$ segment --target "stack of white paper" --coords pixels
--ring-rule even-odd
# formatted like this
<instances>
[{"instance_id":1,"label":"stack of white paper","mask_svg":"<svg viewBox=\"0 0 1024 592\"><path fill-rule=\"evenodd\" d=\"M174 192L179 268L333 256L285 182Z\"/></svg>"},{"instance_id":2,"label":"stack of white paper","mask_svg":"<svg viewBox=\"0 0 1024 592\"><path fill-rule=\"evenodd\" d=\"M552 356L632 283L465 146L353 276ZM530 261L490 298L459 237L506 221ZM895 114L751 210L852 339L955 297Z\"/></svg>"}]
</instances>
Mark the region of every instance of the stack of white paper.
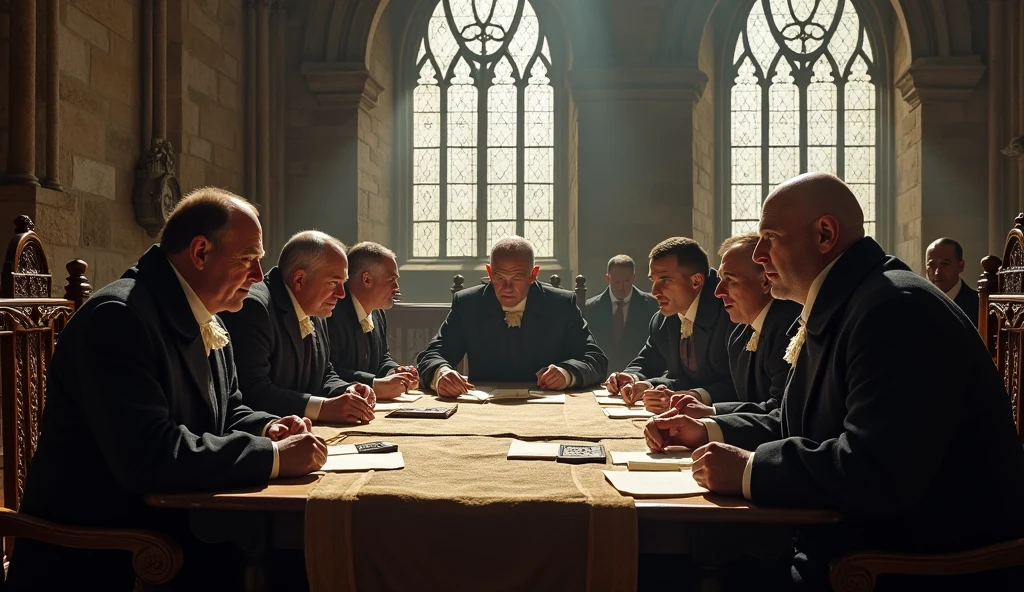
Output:
<instances>
[{"instance_id":1,"label":"stack of white paper","mask_svg":"<svg viewBox=\"0 0 1024 592\"><path fill-rule=\"evenodd\" d=\"M648 451L634 452L610 451L611 461L613 465L627 465L631 462L639 461L649 463L666 464L680 466L688 466L692 465L691 451L683 447L670 447L666 452L656 453Z\"/></svg>"},{"instance_id":2,"label":"stack of white paper","mask_svg":"<svg viewBox=\"0 0 1024 592\"><path fill-rule=\"evenodd\" d=\"M403 406L403 402L390 402L396 400L392 400L387 402L380 402L376 403L374 407L374 411L390 411L398 409Z\"/></svg>"},{"instance_id":3,"label":"stack of white paper","mask_svg":"<svg viewBox=\"0 0 1024 592\"><path fill-rule=\"evenodd\" d=\"M512 440L506 459L535 459L552 460L556 459L561 445L557 443L539 442L528 442L517 440Z\"/></svg>"},{"instance_id":4,"label":"stack of white paper","mask_svg":"<svg viewBox=\"0 0 1024 592\"><path fill-rule=\"evenodd\" d=\"M644 409L638 409L602 408L602 410L608 417L613 419L630 418L646 418L654 416L654 414Z\"/></svg>"},{"instance_id":5,"label":"stack of white paper","mask_svg":"<svg viewBox=\"0 0 1024 592\"><path fill-rule=\"evenodd\" d=\"M619 492L629 496L642 498L661 497L681 497L706 493L709 491L698 484L694 479L691 471L687 470L667 472L650 472L616 471L604 470L604 474L606 478Z\"/></svg>"},{"instance_id":6,"label":"stack of white paper","mask_svg":"<svg viewBox=\"0 0 1024 592\"><path fill-rule=\"evenodd\" d=\"M413 402L419 399L425 395L421 392L416 390L411 390L391 400L397 402L405 403L406 402Z\"/></svg>"},{"instance_id":7,"label":"stack of white paper","mask_svg":"<svg viewBox=\"0 0 1024 592\"><path fill-rule=\"evenodd\" d=\"M351 453L331 454L330 449L327 461L321 469L322 471L333 472L365 471L372 470L391 470L404 468L404 459L401 451L386 453Z\"/></svg>"}]
</instances>

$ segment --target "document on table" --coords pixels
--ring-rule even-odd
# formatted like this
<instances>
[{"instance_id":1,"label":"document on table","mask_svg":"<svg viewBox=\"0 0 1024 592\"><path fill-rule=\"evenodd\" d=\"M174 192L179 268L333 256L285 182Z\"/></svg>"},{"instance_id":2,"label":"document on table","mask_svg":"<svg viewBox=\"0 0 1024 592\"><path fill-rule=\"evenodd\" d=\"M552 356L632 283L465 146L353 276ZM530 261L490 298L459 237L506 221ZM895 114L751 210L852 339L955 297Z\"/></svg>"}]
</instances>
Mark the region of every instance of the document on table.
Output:
<instances>
[{"instance_id":1,"label":"document on table","mask_svg":"<svg viewBox=\"0 0 1024 592\"><path fill-rule=\"evenodd\" d=\"M630 409L608 408L602 408L602 410L608 417L613 419L630 418L646 418L654 416L654 414L644 409Z\"/></svg>"},{"instance_id":2,"label":"document on table","mask_svg":"<svg viewBox=\"0 0 1024 592\"><path fill-rule=\"evenodd\" d=\"M520 400L530 403L540 403L565 404L565 394L525 389L493 389L489 392L471 389L467 394L459 396L458 400L463 402L514 401Z\"/></svg>"},{"instance_id":3,"label":"document on table","mask_svg":"<svg viewBox=\"0 0 1024 592\"><path fill-rule=\"evenodd\" d=\"M648 451L636 452L610 451L611 461L613 465L627 465L631 462L638 462L664 464L680 466L689 466L692 464L691 451L683 447L671 447L667 452L660 453L656 453Z\"/></svg>"},{"instance_id":4,"label":"document on table","mask_svg":"<svg viewBox=\"0 0 1024 592\"><path fill-rule=\"evenodd\" d=\"M473 389L475 390L469 390L466 394L460 395L456 400L460 402L474 402L479 403L488 401L490 398L490 393L484 391Z\"/></svg>"},{"instance_id":5,"label":"document on table","mask_svg":"<svg viewBox=\"0 0 1024 592\"><path fill-rule=\"evenodd\" d=\"M425 395L420 391L415 390L411 390L391 400L392 401L404 403L407 402L413 402L419 399Z\"/></svg>"},{"instance_id":6,"label":"document on table","mask_svg":"<svg viewBox=\"0 0 1024 592\"><path fill-rule=\"evenodd\" d=\"M374 407L374 411L392 411L403 407L403 402L390 402L398 399L394 399L387 402L380 402L376 403Z\"/></svg>"},{"instance_id":7,"label":"document on table","mask_svg":"<svg viewBox=\"0 0 1024 592\"><path fill-rule=\"evenodd\" d=\"M331 454L330 449L326 463L320 470L328 472L366 471L371 470L391 470L404 468L404 459L401 451L387 453L361 454Z\"/></svg>"},{"instance_id":8,"label":"document on table","mask_svg":"<svg viewBox=\"0 0 1024 592\"><path fill-rule=\"evenodd\" d=\"M507 459L531 459L554 460L557 458L560 447L559 443L539 442L528 442L517 440L513 440L510 445L507 455Z\"/></svg>"},{"instance_id":9,"label":"document on table","mask_svg":"<svg viewBox=\"0 0 1024 592\"><path fill-rule=\"evenodd\" d=\"M680 471L663 472L659 471L650 472L624 471L615 471L607 470L603 471L606 478L620 493L639 498L668 497L679 497L703 494L709 491L698 484L693 478L692 471L685 469Z\"/></svg>"}]
</instances>

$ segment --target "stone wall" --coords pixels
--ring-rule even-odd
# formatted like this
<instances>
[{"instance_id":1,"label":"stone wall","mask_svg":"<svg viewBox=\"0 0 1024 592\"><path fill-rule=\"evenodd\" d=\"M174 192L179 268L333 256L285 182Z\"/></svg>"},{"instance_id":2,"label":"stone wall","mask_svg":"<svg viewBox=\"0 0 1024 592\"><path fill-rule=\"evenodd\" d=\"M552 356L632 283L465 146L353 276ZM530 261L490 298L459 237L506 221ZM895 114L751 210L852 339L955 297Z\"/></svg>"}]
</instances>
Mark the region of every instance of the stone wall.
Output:
<instances>
[{"instance_id":1,"label":"stone wall","mask_svg":"<svg viewBox=\"0 0 1024 592\"><path fill-rule=\"evenodd\" d=\"M910 265L915 271L922 272L921 215L921 136L920 109L913 109L898 93L894 91L895 158L896 162L896 189L894 213L892 253ZM894 46L894 72L898 78L909 66L910 58L904 35L896 34Z\"/></svg>"},{"instance_id":2,"label":"stone wall","mask_svg":"<svg viewBox=\"0 0 1024 592\"><path fill-rule=\"evenodd\" d=\"M393 230L394 178L392 168L394 105L395 75L391 20L392 9L386 7L373 40L370 58L370 72L374 79L384 87L377 100L377 106L369 112L360 112L359 129L359 163L358 167L359 217L358 240L369 240L392 246L396 234Z\"/></svg>"},{"instance_id":3,"label":"stone wall","mask_svg":"<svg viewBox=\"0 0 1024 592\"><path fill-rule=\"evenodd\" d=\"M694 105L693 126L693 183L694 187L693 224L692 238L697 241L707 250L713 261L718 261L714 219L716 207L714 155L715 147L715 112L716 88L714 42L714 31L709 27L703 36L699 58L700 70L709 77L702 98Z\"/></svg>"}]
</instances>

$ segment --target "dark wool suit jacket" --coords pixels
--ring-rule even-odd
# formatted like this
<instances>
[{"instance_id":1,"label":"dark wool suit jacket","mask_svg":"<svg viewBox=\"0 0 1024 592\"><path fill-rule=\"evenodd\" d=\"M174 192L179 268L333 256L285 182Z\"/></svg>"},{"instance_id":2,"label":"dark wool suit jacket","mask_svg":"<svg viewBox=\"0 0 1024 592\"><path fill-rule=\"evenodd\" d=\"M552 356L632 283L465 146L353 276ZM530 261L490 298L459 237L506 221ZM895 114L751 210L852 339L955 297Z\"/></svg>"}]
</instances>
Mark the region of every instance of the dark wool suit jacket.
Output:
<instances>
[{"instance_id":1,"label":"dark wool suit jacket","mask_svg":"<svg viewBox=\"0 0 1024 592\"><path fill-rule=\"evenodd\" d=\"M232 344L206 354L198 325L172 267L159 245L153 247L120 279L99 290L77 311L61 334L48 370L47 396L36 453L31 462L21 510L30 515L67 524L96 527L142 527L166 531L187 528L187 521L168 519L168 512L144 505L143 495L156 492L213 490L257 486L269 480L274 458L272 442L260 435L274 416L245 407L237 382ZM12 563L10 589L79 589L83 574L103 574L105 590L117 588L111 581L132 583L133 575L129 553L70 550L19 539Z\"/></svg>"},{"instance_id":2,"label":"dark wool suit jacket","mask_svg":"<svg viewBox=\"0 0 1024 592\"><path fill-rule=\"evenodd\" d=\"M279 269L275 267L267 273L264 281L253 285L239 312L221 315L230 333L236 354L240 387L246 401L251 407L280 415L303 415L311 395L328 397L341 394L349 385L336 374L330 362L330 344L326 320L318 317L310 317L314 328L312 370L306 383L299 383L305 363L305 350L300 334L296 312Z\"/></svg>"},{"instance_id":3,"label":"dark wool suit jacket","mask_svg":"<svg viewBox=\"0 0 1024 592\"><path fill-rule=\"evenodd\" d=\"M683 366L679 349L681 320L677 315L665 316L659 315L652 318L649 327L649 336L643 348L624 371L637 376L641 380L647 380L656 386L663 384L674 390L702 388L708 391L714 402L736 401L736 394L730 373L727 340L736 325L731 322L721 300L713 296L719 280L716 270L710 269L700 294L693 335L697 366L693 373Z\"/></svg>"},{"instance_id":4,"label":"dark wool suit jacket","mask_svg":"<svg viewBox=\"0 0 1024 592\"><path fill-rule=\"evenodd\" d=\"M633 286L622 338L618 343L614 343L614 300L609 289L586 301L586 318L591 331L598 344L610 360L608 366L611 372L622 370L634 359L645 343L652 316L659 312L657 301L649 294Z\"/></svg>"},{"instance_id":5,"label":"dark wool suit jacket","mask_svg":"<svg viewBox=\"0 0 1024 592\"><path fill-rule=\"evenodd\" d=\"M471 380L485 382L536 382L536 372L551 364L564 368L574 377L574 388L583 388L600 383L607 374L607 358L595 341L577 305L574 293L534 281L529 290L520 328L507 328L502 308L490 283L462 290L455 295L450 312L435 337L416 360L422 384L429 387L436 370L444 364L454 368L467 353Z\"/></svg>"},{"instance_id":6,"label":"dark wool suit jacket","mask_svg":"<svg viewBox=\"0 0 1024 592\"><path fill-rule=\"evenodd\" d=\"M338 302L332 315L326 320L330 335L332 364L340 377L348 382L360 382L372 386L374 378L384 377L393 369L399 366L390 356L387 338L387 325L386 316L383 310L376 310L370 313L375 328L368 334L363 332L357 317L351 294Z\"/></svg>"},{"instance_id":7,"label":"dark wool suit jacket","mask_svg":"<svg viewBox=\"0 0 1024 592\"><path fill-rule=\"evenodd\" d=\"M766 315L760 332L756 352L747 351L746 346L754 332L751 325L737 325L730 336L728 346L730 371L738 401L714 403L716 414L737 413L767 413L780 406L790 368L783 356L789 343L788 329L799 316L802 309L801 304L791 301L773 300Z\"/></svg>"},{"instance_id":8,"label":"dark wool suit jacket","mask_svg":"<svg viewBox=\"0 0 1024 592\"><path fill-rule=\"evenodd\" d=\"M978 324L979 306L979 299L978 292L972 289L961 279L961 286L956 298L954 301L971 321L976 328Z\"/></svg>"},{"instance_id":9,"label":"dark wool suit jacket","mask_svg":"<svg viewBox=\"0 0 1024 592\"><path fill-rule=\"evenodd\" d=\"M726 442L755 451L750 483L752 499L756 504L838 508L845 516L842 524L801 529L799 544L809 557L823 562L854 548L901 552L944 552L970 548L1024 535L1024 450L1015 432L1007 393L990 357L967 316L927 280L911 272L901 260L887 256L871 238L863 238L838 259L825 280L810 313L805 344L789 379L781 408L768 415L731 414L717 418Z\"/></svg>"}]
</instances>

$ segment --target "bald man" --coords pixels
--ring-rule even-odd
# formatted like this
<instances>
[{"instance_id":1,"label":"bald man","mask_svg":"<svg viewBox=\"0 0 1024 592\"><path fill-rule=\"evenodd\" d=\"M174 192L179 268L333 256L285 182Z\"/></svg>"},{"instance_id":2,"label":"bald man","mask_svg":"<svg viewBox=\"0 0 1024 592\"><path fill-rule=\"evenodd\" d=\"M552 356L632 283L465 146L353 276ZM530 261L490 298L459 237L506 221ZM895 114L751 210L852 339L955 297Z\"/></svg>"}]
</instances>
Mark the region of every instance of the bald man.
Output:
<instances>
[{"instance_id":1,"label":"bald man","mask_svg":"<svg viewBox=\"0 0 1024 592\"><path fill-rule=\"evenodd\" d=\"M979 308L979 298L978 293L967 285L960 277L964 270L965 264L962 247L958 242L950 238L940 238L930 244L926 251L926 269L928 279L959 306L976 327L978 322Z\"/></svg>"},{"instance_id":2,"label":"bald man","mask_svg":"<svg viewBox=\"0 0 1024 592\"><path fill-rule=\"evenodd\" d=\"M462 290L455 295L449 314L435 337L418 357L418 371L422 381L442 396L459 396L475 386L453 369L467 354L472 380L486 382L529 382L544 390L590 387L599 383L607 371L607 358L595 341L577 305L575 294L536 282L539 267L535 266L533 249L529 242L519 236L499 240L492 249L487 270L490 283Z\"/></svg>"},{"instance_id":3,"label":"bald man","mask_svg":"<svg viewBox=\"0 0 1024 592\"><path fill-rule=\"evenodd\" d=\"M754 258L767 272L774 296L803 304L799 322L793 325L786 357L792 367L781 409L768 415L738 414L695 420L670 411L647 424L648 445L657 452L669 443L692 446L696 481L719 493L741 495L757 504L836 508L845 516L842 524L802 529L797 540L796 581L810 587L827 584L828 562L849 551L865 549L899 552L953 552L1024 536L1024 450L1015 431L1004 385L969 319L952 301L896 258L887 256L875 241L865 236L862 210L849 188L833 175L807 173L782 185L765 201ZM1007 574L974 574L954 585L987 590L1006 590Z\"/></svg>"}]
</instances>

